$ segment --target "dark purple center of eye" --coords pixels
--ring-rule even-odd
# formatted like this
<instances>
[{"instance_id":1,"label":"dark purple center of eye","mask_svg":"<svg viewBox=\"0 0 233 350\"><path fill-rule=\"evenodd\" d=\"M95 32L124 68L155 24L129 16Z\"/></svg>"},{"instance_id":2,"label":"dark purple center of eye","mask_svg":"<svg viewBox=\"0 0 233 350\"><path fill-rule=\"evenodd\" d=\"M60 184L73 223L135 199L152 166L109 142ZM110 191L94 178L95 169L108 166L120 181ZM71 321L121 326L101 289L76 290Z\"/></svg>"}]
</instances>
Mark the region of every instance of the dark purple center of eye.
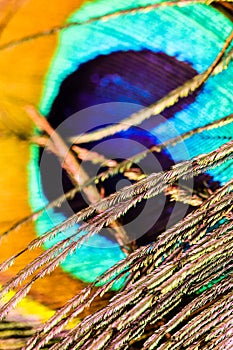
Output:
<instances>
[{"instance_id":1,"label":"dark purple center of eye","mask_svg":"<svg viewBox=\"0 0 233 350\"><path fill-rule=\"evenodd\" d=\"M65 119L76 112L91 106L108 102L129 102L145 106L149 106L198 73L187 63L178 61L178 60L163 53L154 53L147 50L143 50L138 52L133 51L112 53L108 55L102 55L88 62L83 64L73 73L65 79L61 85L59 93L54 102L48 118L53 127L57 127ZM187 98L182 100L174 106L165 110L163 114L166 118L170 118L178 111L184 108L195 100L195 93ZM79 122L85 125L85 119ZM75 126L71 125L72 133ZM88 124L84 126L88 129Z\"/></svg>"},{"instance_id":2,"label":"dark purple center of eye","mask_svg":"<svg viewBox=\"0 0 233 350\"><path fill-rule=\"evenodd\" d=\"M187 63L181 62L174 57L170 57L163 53L154 53L147 50L137 52L132 51L124 52L117 52L104 56L100 56L82 65L62 82L59 93L55 99L48 117L49 122L55 129L66 120L64 136L77 135L84 131L92 129L92 123L90 118L77 118L77 122L71 123L71 115L88 107L111 102L124 102L133 103L145 107L150 105L162 98L175 88L183 84L198 73ZM138 127L132 127L127 131L106 139L116 141L112 148L102 149L105 156L115 159L114 153L115 147L119 147L119 137L136 141L143 145L144 149L156 144L159 140L147 130L162 122L162 118L152 118L146 123L147 132L142 125ZM56 179L46 176L50 170L54 173L61 167L53 155L47 153L49 169L42 170L42 181L45 193L50 200L61 195L57 189ZM159 218L145 236L139 240L138 245L153 240L154 234L164 230L174 207L174 203L167 200ZM166 109L162 114L168 120L177 112L185 108L196 99L197 92ZM162 152L155 155L161 167L151 169L149 160L142 170L148 172L169 169L173 162L168 153ZM105 196L116 191L118 181L126 178L120 174L103 182ZM123 218L123 223L130 222L142 209L145 203L141 202L135 209L131 209ZM79 194L69 203L74 212L87 206ZM151 216L157 210L164 201L164 194L150 200ZM63 174L63 187L65 193L73 187L66 174ZM103 140L93 143L81 145L89 150L104 141ZM110 109L108 117L108 124L112 114L116 120L115 111ZM128 118L127 111L123 110L123 117ZM123 118L120 114L118 122ZM65 208L60 209L65 212Z\"/></svg>"}]
</instances>

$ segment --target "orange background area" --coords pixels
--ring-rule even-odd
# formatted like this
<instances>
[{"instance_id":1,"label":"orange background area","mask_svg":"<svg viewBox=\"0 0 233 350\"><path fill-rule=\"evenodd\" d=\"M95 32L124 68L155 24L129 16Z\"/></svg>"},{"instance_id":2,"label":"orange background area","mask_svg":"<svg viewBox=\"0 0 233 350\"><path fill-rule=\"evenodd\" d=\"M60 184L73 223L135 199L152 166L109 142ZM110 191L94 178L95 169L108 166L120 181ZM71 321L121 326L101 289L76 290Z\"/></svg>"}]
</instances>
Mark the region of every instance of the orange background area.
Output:
<instances>
[{"instance_id":1,"label":"orange background area","mask_svg":"<svg viewBox=\"0 0 233 350\"><path fill-rule=\"evenodd\" d=\"M29 132L31 123L24 110L25 104L37 104L41 96L44 77L49 65L57 44L57 35L52 35L23 43L11 48L0 51L0 128L2 127L16 131L24 135ZM69 14L79 7L82 1L73 0L56 2L58 1L34 0L19 0L15 1L4 1L0 6L1 14L0 18L2 26L2 31L0 37L0 46L14 40L22 38L51 28L64 23Z\"/></svg>"}]
</instances>

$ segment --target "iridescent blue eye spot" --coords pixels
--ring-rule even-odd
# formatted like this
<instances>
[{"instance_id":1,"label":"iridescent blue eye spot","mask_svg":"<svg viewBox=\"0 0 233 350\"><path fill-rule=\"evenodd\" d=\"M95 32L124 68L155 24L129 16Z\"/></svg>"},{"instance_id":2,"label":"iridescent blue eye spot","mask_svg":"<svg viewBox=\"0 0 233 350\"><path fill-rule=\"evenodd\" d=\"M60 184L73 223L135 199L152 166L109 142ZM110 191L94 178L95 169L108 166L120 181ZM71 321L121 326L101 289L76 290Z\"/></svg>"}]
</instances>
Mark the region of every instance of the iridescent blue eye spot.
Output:
<instances>
[{"instance_id":1,"label":"iridescent blue eye spot","mask_svg":"<svg viewBox=\"0 0 233 350\"><path fill-rule=\"evenodd\" d=\"M75 112L97 104L112 102L125 102L145 106L149 105L165 95L170 91L196 74L205 70L213 61L222 47L226 38L232 29L232 23L214 8L196 3L183 8L173 7L165 7L147 12L139 12L66 29L60 34L58 47L48 73L40 105L41 112L48 116L50 122L55 127ZM228 70L210 79L202 90L163 112L163 116L169 120L171 128L156 115L148 121L150 135L141 135L140 130L132 128L123 134L117 135L111 147L106 150L106 155L114 155L114 145L119 144L117 137L134 138L141 141L147 148L149 144L170 139L176 133L182 133L222 117L230 113L232 109L232 81L233 65L231 64ZM62 268L76 277L88 282L92 281L98 276L125 256L117 244L107 237L96 234L90 241L62 263ZM38 150L32 147L32 154L30 180L31 204L34 210L44 206L57 192L53 192L52 183L47 189L42 185L40 171L38 164ZM100 0L92 3L87 3L70 17L68 21L83 21L115 11L128 8L128 1L120 0ZM209 140L202 141L203 135L197 135L189 139L186 143L190 158L200 153L209 151L224 143L224 138L216 138L217 133L213 131ZM36 222L37 233L40 235L66 218L66 213L58 210L51 210ZM181 146L177 145L161 155L159 160L167 169L174 162L187 158ZM230 162L227 169L222 168L210 172L217 181L226 182L233 166ZM68 126L68 133L78 133L93 128L85 118L78 124ZM167 206L158 224L160 229L166 227L165 217L171 214L172 208ZM74 233L78 226L68 230L46 245L47 248L57 242L64 236ZM233 134L230 126L221 129L222 135ZM135 5L156 3L161 1L134 1ZM142 244L151 241L150 232ZM157 198L152 207L157 203L162 198ZM118 122L122 116L114 116ZM105 184L105 190L111 184ZM99 259L104 255L105 259Z\"/></svg>"}]
</instances>

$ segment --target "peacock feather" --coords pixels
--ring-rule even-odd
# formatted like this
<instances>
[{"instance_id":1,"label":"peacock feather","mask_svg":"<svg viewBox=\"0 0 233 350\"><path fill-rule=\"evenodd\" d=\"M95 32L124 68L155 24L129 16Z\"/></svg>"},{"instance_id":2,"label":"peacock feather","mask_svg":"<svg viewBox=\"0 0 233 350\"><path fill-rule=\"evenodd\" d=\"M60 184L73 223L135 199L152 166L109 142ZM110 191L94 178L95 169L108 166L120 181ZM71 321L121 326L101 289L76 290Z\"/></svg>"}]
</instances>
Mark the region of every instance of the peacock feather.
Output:
<instances>
[{"instance_id":1,"label":"peacock feather","mask_svg":"<svg viewBox=\"0 0 233 350\"><path fill-rule=\"evenodd\" d=\"M233 33L233 9L231 2L196 0L175 1L153 0L116 0L72 1L59 3L31 0L13 0L0 3L0 142L2 150L0 155L2 203L0 212L1 232L0 297L0 349L155 349L233 349L232 304L232 173L233 117L232 113Z\"/></svg>"}]
</instances>

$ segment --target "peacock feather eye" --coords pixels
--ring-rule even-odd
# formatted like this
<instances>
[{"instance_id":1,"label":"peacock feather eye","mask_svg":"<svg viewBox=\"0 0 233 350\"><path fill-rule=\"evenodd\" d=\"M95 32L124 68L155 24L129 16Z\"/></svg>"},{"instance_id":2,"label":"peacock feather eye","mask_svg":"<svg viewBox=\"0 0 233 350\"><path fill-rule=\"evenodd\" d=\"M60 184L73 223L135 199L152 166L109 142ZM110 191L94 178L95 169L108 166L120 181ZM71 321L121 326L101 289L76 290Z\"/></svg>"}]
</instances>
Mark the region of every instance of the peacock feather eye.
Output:
<instances>
[{"instance_id":1,"label":"peacock feather eye","mask_svg":"<svg viewBox=\"0 0 233 350\"><path fill-rule=\"evenodd\" d=\"M46 76L40 107L41 112L48 117L50 124L61 133L66 139L105 125L118 122L143 108L147 107L165 96L171 91L207 68L217 55L232 27L231 21L211 7L201 4L192 4L183 8L169 7L123 14L106 20L98 20L79 26L72 26L59 34L59 43ZM126 159L141 151L192 129L230 114L232 102L231 89L232 91L231 66L229 69L216 76L210 78L203 89L189 96L163 112L161 117L156 116L141 124L141 134L133 126L127 131L99 141L82 145L90 150L95 149L110 159ZM95 235L71 256L66 258L62 265L66 271L77 277L90 282L115 263L123 258L124 254L115 242L103 236ZM191 158L201 153L210 151L221 145L226 141L220 137L217 129L218 136L216 141L213 130L210 138L202 142L205 133L195 135L180 145L175 146L139 164L145 174L169 169L171 165L179 161ZM42 183L31 171L30 180L31 205L35 211L47 203L43 195L39 199L37 194L44 191L48 200L53 200L72 188L72 184L64 173L63 178L63 186L59 186L61 179L56 177L59 172L59 163L53 155L49 154L43 158L45 165L40 167L42 174ZM150 202L151 209L146 210L145 217L151 224L145 227L144 222L128 229L128 237L134 237L141 244L154 239L158 233L169 227L169 219L174 209L174 203L165 206L166 198L155 199ZM127 3L123 1L112 1L111 4L104 0L85 4L69 17L68 23L85 21L89 21L95 16L100 17L115 11L127 10ZM49 213L38 220L37 231L39 235L63 221L69 209L62 208L54 213ZM118 175L103 184L105 195L115 192L117 183L126 177ZM223 167L212 172L213 181L225 182L232 176L230 171L224 172ZM78 194L70 204L72 213L85 207L87 203ZM139 214L132 210L124 216L123 222L127 222ZM39 172L34 147L31 167ZM153 211L162 213L151 222L148 217L153 215ZM47 244L47 248L61 240L58 236ZM119 103L119 107L108 107L109 103ZM223 134L229 129L229 125L220 129ZM119 150L118 143L124 140L123 149ZM99 110L87 109L96 105L100 106ZM96 167L89 176L97 175ZM105 245L105 258L101 255ZM179 207L177 218L181 216ZM77 118L71 118L77 112Z\"/></svg>"},{"instance_id":2,"label":"peacock feather eye","mask_svg":"<svg viewBox=\"0 0 233 350\"><path fill-rule=\"evenodd\" d=\"M232 5L223 2L144 0L99 0L62 3L17 0L0 4L0 136L1 156L1 186L4 191L3 208L0 212L2 251L0 283L7 281L0 292L1 298L12 289L17 289L0 307L0 318L5 317L15 304L30 292L19 319L34 317L41 322L23 350L40 349L48 344L54 349L194 349L230 349L232 340L230 308L232 304L232 144L233 36Z\"/></svg>"}]
</instances>

